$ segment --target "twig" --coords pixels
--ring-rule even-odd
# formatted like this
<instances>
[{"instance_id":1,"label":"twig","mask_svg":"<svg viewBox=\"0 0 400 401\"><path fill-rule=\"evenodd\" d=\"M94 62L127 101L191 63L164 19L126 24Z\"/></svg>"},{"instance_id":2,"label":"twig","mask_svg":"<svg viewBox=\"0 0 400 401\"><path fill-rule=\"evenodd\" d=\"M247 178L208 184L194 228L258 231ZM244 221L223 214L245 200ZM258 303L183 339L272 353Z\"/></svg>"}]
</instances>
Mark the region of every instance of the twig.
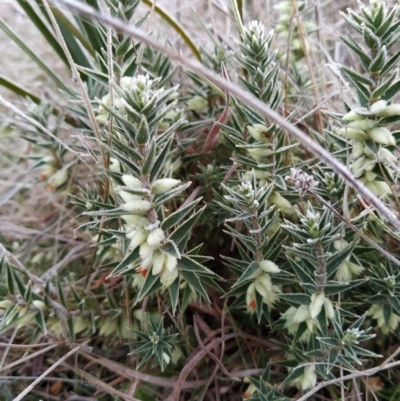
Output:
<instances>
[{"instance_id":1,"label":"twig","mask_svg":"<svg viewBox=\"0 0 400 401\"><path fill-rule=\"evenodd\" d=\"M62 363L70 356L76 353L77 352L89 342L89 340L87 340L87 341L81 344L80 344L67 353L51 366L41 375L16 397L12 400L15 401L19 401L21 400L38 384L49 374L58 366Z\"/></svg>"},{"instance_id":2,"label":"twig","mask_svg":"<svg viewBox=\"0 0 400 401\"><path fill-rule=\"evenodd\" d=\"M95 377L88 373L83 370L64 362L63 365L70 369L90 383L108 393L116 396L126 401L140 401L138 399L125 394L115 389L103 381Z\"/></svg>"},{"instance_id":3,"label":"twig","mask_svg":"<svg viewBox=\"0 0 400 401\"><path fill-rule=\"evenodd\" d=\"M200 335L196 318L195 314L194 317L194 329L196 338L201 348L202 349L206 352L209 357L214 360L219 367L226 376L231 377L232 375L226 368L223 364L217 357L217 356L213 354L210 350L208 350L202 341Z\"/></svg>"},{"instance_id":4,"label":"twig","mask_svg":"<svg viewBox=\"0 0 400 401\"><path fill-rule=\"evenodd\" d=\"M166 401L175 401L179 400L179 396L182 388L183 388L187 377L192 370L199 361L206 355L208 351L212 349L218 344L229 339L236 337L237 335L236 333L232 333L223 336L214 340L192 357L191 359L182 369L173 391Z\"/></svg>"},{"instance_id":5,"label":"twig","mask_svg":"<svg viewBox=\"0 0 400 401\"><path fill-rule=\"evenodd\" d=\"M345 381L364 376L371 376L383 370L387 370L400 365L400 361L390 363L386 364L384 363L377 367L361 371L352 373L348 375L333 379L325 382L325 381L320 383L296 401L304 401L323 388L339 382Z\"/></svg>"},{"instance_id":6,"label":"twig","mask_svg":"<svg viewBox=\"0 0 400 401\"><path fill-rule=\"evenodd\" d=\"M1 372L9 370L27 361L45 353L58 346L59 344L55 343L57 344L52 344L49 346L43 349L26 356L15 361L1 368L0 371Z\"/></svg>"}]
</instances>

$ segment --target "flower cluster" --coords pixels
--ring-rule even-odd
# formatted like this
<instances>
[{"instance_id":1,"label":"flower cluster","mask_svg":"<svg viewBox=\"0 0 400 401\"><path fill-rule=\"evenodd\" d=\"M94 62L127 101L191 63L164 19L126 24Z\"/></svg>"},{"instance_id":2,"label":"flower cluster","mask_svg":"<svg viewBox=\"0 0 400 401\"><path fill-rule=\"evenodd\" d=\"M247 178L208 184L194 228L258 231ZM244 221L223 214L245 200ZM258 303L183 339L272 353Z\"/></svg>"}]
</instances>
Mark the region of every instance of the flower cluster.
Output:
<instances>
[{"instance_id":1,"label":"flower cluster","mask_svg":"<svg viewBox=\"0 0 400 401\"><path fill-rule=\"evenodd\" d=\"M295 191L299 193L300 196L303 196L309 192L314 190L319 184L319 182L315 180L313 176L303 172L296 168L290 168L291 174L285 177L285 180L291 182L294 186Z\"/></svg>"},{"instance_id":2,"label":"flower cluster","mask_svg":"<svg viewBox=\"0 0 400 401\"><path fill-rule=\"evenodd\" d=\"M262 297L262 301L267 304L269 308L272 308L277 300L281 291L279 287L272 284L271 275L270 277L269 273L278 273L282 270L274 263L267 260L262 261L257 263L260 269L254 280L249 286L247 290L246 297L246 303L249 311L251 312L255 311L257 305L256 296L256 292Z\"/></svg>"},{"instance_id":3,"label":"flower cluster","mask_svg":"<svg viewBox=\"0 0 400 401\"><path fill-rule=\"evenodd\" d=\"M351 163L350 168L356 178L359 178L372 192L381 197L390 193L390 186L384 181L378 179L379 173L379 163L383 163L387 165L390 162L395 163L398 159L387 147L395 146L396 142L392 134L389 129L381 125L382 120L389 117L400 116L400 105L394 104L390 105L384 100L379 100L371 105L369 109L365 108L361 108L352 110L343 116L342 120L347 123L347 126L338 130L340 134L354 141L352 146Z\"/></svg>"}]
</instances>

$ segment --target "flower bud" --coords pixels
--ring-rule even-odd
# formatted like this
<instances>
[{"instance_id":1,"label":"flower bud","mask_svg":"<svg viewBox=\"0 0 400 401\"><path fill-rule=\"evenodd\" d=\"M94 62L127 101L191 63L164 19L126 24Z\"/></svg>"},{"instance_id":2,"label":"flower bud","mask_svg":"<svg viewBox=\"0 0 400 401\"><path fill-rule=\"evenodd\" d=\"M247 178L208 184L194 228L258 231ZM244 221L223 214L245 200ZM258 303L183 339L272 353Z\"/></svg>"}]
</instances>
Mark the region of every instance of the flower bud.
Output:
<instances>
[{"instance_id":1,"label":"flower bud","mask_svg":"<svg viewBox=\"0 0 400 401\"><path fill-rule=\"evenodd\" d=\"M201 111L207 107L208 103L206 99L200 96L196 95L188 101L188 109L191 110L197 111Z\"/></svg>"},{"instance_id":2,"label":"flower bud","mask_svg":"<svg viewBox=\"0 0 400 401\"><path fill-rule=\"evenodd\" d=\"M311 318L313 319L317 317L321 311L323 304L324 306L325 297L324 293L315 293L311 295L311 302L309 307L310 313Z\"/></svg>"},{"instance_id":3,"label":"flower bud","mask_svg":"<svg viewBox=\"0 0 400 401\"><path fill-rule=\"evenodd\" d=\"M292 204L286 199L278 192L273 192L268 199L268 202L277 206L278 209L282 212L286 214L290 214L292 210Z\"/></svg>"},{"instance_id":4,"label":"flower bud","mask_svg":"<svg viewBox=\"0 0 400 401\"><path fill-rule=\"evenodd\" d=\"M153 254L154 248L147 243L148 242L143 242L140 246L139 254L142 260L144 260Z\"/></svg>"},{"instance_id":5,"label":"flower bud","mask_svg":"<svg viewBox=\"0 0 400 401\"><path fill-rule=\"evenodd\" d=\"M36 315L39 313L36 311L25 311L25 307L24 309L20 311L19 316L21 316L21 313L24 311L23 315L17 321L17 328L20 328L30 324L36 321Z\"/></svg>"},{"instance_id":6,"label":"flower bud","mask_svg":"<svg viewBox=\"0 0 400 401\"><path fill-rule=\"evenodd\" d=\"M264 143L266 142L266 139L263 133L266 133L268 129L265 125L259 124L255 124L252 126L248 126L247 128L250 134L255 140L259 142Z\"/></svg>"},{"instance_id":7,"label":"flower bud","mask_svg":"<svg viewBox=\"0 0 400 401\"><path fill-rule=\"evenodd\" d=\"M263 297L268 297L268 293L272 290L271 279L269 275L264 273L263 272L260 276L259 275L255 281L254 280L255 290Z\"/></svg>"},{"instance_id":8,"label":"flower bud","mask_svg":"<svg viewBox=\"0 0 400 401\"><path fill-rule=\"evenodd\" d=\"M147 240L148 245L154 248L159 247L164 241L165 243L165 235L164 231L161 228L157 228L149 233Z\"/></svg>"},{"instance_id":9,"label":"flower bud","mask_svg":"<svg viewBox=\"0 0 400 401\"><path fill-rule=\"evenodd\" d=\"M363 120L365 117L356 113L355 111L351 110L351 111L344 115L342 118L343 121L348 122Z\"/></svg>"},{"instance_id":10,"label":"flower bud","mask_svg":"<svg viewBox=\"0 0 400 401\"><path fill-rule=\"evenodd\" d=\"M174 269L172 272L168 272L167 269L160 277L160 281L162 284L164 289L168 288L176 279L178 276L178 269Z\"/></svg>"},{"instance_id":11,"label":"flower bud","mask_svg":"<svg viewBox=\"0 0 400 401\"><path fill-rule=\"evenodd\" d=\"M282 1L278 3L272 7L281 13L284 14L290 13L288 14L290 14L291 10L291 5L289 1Z\"/></svg>"},{"instance_id":12,"label":"flower bud","mask_svg":"<svg viewBox=\"0 0 400 401\"><path fill-rule=\"evenodd\" d=\"M367 161L368 160L364 157L360 157L360 158L353 162L350 166L351 170L355 176L357 178L361 176L363 172L363 168Z\"/></svg>"},{"instance_id":13,"label":"flower bud","mask_svg":"<svg viewBox=\"0 0 400 401\"><path fill-rule=\"evenodd\" d=\"M109 168L111 172L119 173L121 170L121 168L119 160L115 158L110 158L110 164Z\"/></svg>"},{"instance_id":14,"label":"flower bud","mask_svg":"<svg viewBox=\"0 0 400 401\"><path fill-rule=\"evenodd\" d=\"M365 148L365 146L363 142L359 141L354 144L352 153L351 158L354 160L358 159L359 157L363 155Z\"/></svg>"},{"instance_id":15,"label":"flower bud","mask_svg":"<svg viewBox=\"0 0 400 401\"><path fill-rule=\"evenodd\" d=\"M102 319L101 319L99 324L100 330L100 335L108 336L118 331L118 322L116 318L107 317Z\"/></svg>"},{"instance_id":16,"label":"flower bud","mask_svg":"<svg viewBox=\"0 0 400 401\"><path fill-rule=\"evenodd\" d=\"M293 322L296 323L301 323L310 319L310 311L308 306L306 305L300 305L293 317Z\"/></svg>"},{"instance_id":17,"label":"flower bud","mask_svg":"<svg viewBox=\"0 0 400 401\"><path fill-rule=\"evenodd\" d=\"M334 309L331 301L327 298L325 298L324 301L324 305L326 317L331 320L334 318Z\"/></svg>"},{"instance_id":18,"label":"flower bud","mask_svg":"<svg viewBox=\"0 0 400 401\"><path fill-rule=\"evenodd\" d=\"M259 266L263 272L268 273L279 273L281 270L276 264L268 260L264 260L260 262L259 261Z\"/></svg>"},{"instance_id":19,"label":"flower bud","mask_svg":"<svg viewBox=\"0 0 400 401\"><path fill-rule=\"evenodd\" d=\"M400 104L391 104L393 105L389 105L378 115L381 117L390 117L398 115L400 115Z\"/></svg>"},{"instance_id":20,"label":"flower bud","mask_svg":"<svg viewBox=\"0 0 400 401\"><path fill-rule=\"evenodd\" d=\"M390 188L386 182L380 181L374 181L372 182L366 182L365 185L372 192L379 197L383 197L387 194L391 192Z\"/></svg>"},{"instance_id":21,"label":"flower bud","mask_svg":"<svg viewBox=\"0 0 400 401\"><path fill-rule=\"evenodd\" d=\"M119 189L118 192L119 195L125 203L126 203L137 200L141 200L141 197L137 195L133 194L130 193L121 189Z\"/></svg>"},{"instance_id":22,"label":"flower bud","mask_svg":"<svg viewBox=\"0 0 400 401\"><path fill-rule=\"evenodd\" d=\"M370 181L370 182L375 180L376 176L376 174L371 171L366 171L364 175L364 179L365 177L366 181Z\"/></svg>"},{"instance_id":23,"label":"flower bud","mask_svg":"<svg viewBox=\"0 0 400 401\"><path fill-rule=\"evenodd\" d=\"M177 258L173 256L167 254L165 258L165 267L167 271L171 273L172 272L176 269L177 265Z\"/></svg>"},{"instance_id":24,"label":"flower bud","mask_svg":"<svg viewBox=\"0 0 400 401\"><path fill-rule=\"evenodd\" d=\"M32 302L33 306L34 306L39 309L42 310L47 308L45 303L43 301L39 300L33 300Z\"/></svg>"},{"instance_id":25,"label":"flower bud","mask_svg":"<svg viewBox=\"0 0 400 401\"><path fill-rule=\"evenodd\" d=\"M80 316L77 316L73 318L73 325L74 333L76 334L84 331L88 328L90 324L88 319L85 319Z\"/></svg>"},{"instance_id":26,"label":"flower bud","mask_svg":"<svg viewBox=\"0 0 400 401\"><path fill-rule=\"evenodd\" d=\"M8 300L3 300L1 301L0 302L0 309L4 309L5 310L9 309L15 305L12 301Z\"/></svg>"},{"instance_id":27,"label":"flower bud","mask_svg":"<svg viewBox=\"0 0 400 401\"><path fill-rule=\"evenodd\" d=\"M170 190L177 186L181 181L177 179L167 178L162 178L164 179L159 179L153 182L151 186L151 192L154 194L162 194L169 191Z\"/></svg>"},{"instance_id":28,"label":"flower bud","mask_svg":"<svg viewBox=\"0 0 400 401\"><path fill-rule=\"evenodd\" d=\"M128 89L129 90L132 84L132 77L125 76L121 78L119 82L120 87L124 89Z\"/></svg>"},{"instance_id":29,"label":"flower bud","mask_svg":"<svg viewBox=\"0 0 400 401\"><path fill-rule=\"evenodd\" d=\"M128 225L136 227L145 227L149 225L151 223L150 222L147 217L146 217L142 215L137 215L133 214L131 215L122 215L121 217Z\"/></svg>"},{"instance_id":30,"label":"flower bud","mask_svg":"<svg viewBox=\"0 0 400 401\"><path fill-rule=\"evenodd\" d=\"M386 109L387 105L387 101L383 100L379 100L371 105L370 110L371 114L378 115L384 111Z\"/></svg>"},{"instance_id":31,"label":"flower bud","mask_svg":"<svg viewBox=\"0 0 400 401\"><path fill-rule=\"evenodd\" d=\"M129 212L136 214L144 214L148 211L153 207L152 203L146 200L134 200L121 205L122 209Z\"/></svg>"},{"instance_id":32,"label":"flower bud","mask_svg":"<svg viewBox=\"0 0 400 401\"><path fill-rule=\"evenodd\" d=\"M349 123L348 126L348 127L353 128L359 130L365 131L369 130L373 128L377 125L378 122L374 120L368 119L362 119L364 120L354 121Z\"/></svg>"},{"instance_id":33,"label":"flower bud","mask_svg":"<svg viewBox=\"0 0 400 401\"><path fill-rule=\"evenodd\" d=\"M61 169L63 170L58 170L54 175L50 177L49 182L47 186L50 191L53 192L58 188L64 184L68 179L68 173L67 169Z\"/></svg>"},{"instance_id":34,"label":"flower bud","mask_svg":"<svg viewBox=\"0 0 400 401\"><path fill-rule=\"evenodd\" d=\"M152 274L155 275L160 274L163 268L165 259L165 255L163 252L159 251L155 251L153 254L153 259Z\"/></svg>"},{"instance_id":35,"label":"flower bud","mask_svg":"<svg viewBox=\"0 0 400 401\"><path fill-rule=\"evenodd\" d=\"M148 233L143 228L139 227L138 227L133 230L127 233L126 237L131 240L129 247L129 249L133 250L135 249L142 244L147 240Z\"/></svg>"},{"instance_id":36,"label":"flower bud","mask_svg":"<svg viewBox=\"0 0 400 401\"><path fill-rule=\"evenodd\" d=\"M142 184L141 180L137 178L130 174L125 174L122 176L122 180L127 187L136 189L140 189L142 188Z\"/></svg>"},{"instance_id":37,"label":"flower bud","mask_svg":"<svg viewBox=\"0 0 400 401\"><path fill-rule=\"evenodd\" d=\"M367 140L369 139L367 134L363 131L361 130L348 127L346 128L342 128L338 130L338 133L343 136L347 137L350 139L356 140L358 141Z\"/></svg>"},{"instance_id":38,"label":"flower bud","mask_svg":"<svg viewBox=\"0 0 400 401\"><path fill-rule=\"evenodd\" d=\"M384 144L385 145L396 145L396 143L391 133L387 128L381 127L376 127L367 132L371 139L378 143Z\"/></svg>"},{"instance_id":39,"label":"flower bud","mask_svg":"<svg viewBox=\"0 0 400 401\"><path fill-rule=\"evenodd\" d=\"M274 152L270 149L265 147L261 147L257 148L251 148L246 150L250 153L250 154L256 161L260 161L264 158L271 155Z\"/></svg>"}]
</instances>

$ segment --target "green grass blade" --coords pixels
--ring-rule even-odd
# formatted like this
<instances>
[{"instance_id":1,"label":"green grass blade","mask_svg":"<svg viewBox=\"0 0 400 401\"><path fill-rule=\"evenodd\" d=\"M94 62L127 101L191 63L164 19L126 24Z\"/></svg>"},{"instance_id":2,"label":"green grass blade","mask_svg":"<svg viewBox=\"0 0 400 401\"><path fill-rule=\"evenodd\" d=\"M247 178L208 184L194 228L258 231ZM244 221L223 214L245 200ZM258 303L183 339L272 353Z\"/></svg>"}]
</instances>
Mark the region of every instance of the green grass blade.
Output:
<instances>
[{"instance_id":1,"label":"green grass blade","mask_svg":"<svg viewBox=\"0 0 400 401\"><path fill-rule=\"evenodd\" d=\"M62 20L61 20L55 15L56 20L60 28L63 37L70 53L75 63L76 64L87 68L91 68L92 66L91 62L88 59L82 50L81 46L77 41L75 37L70 33L68 26L66 26Z\"/></svg>"},{"instance_id":2,"label":"green grass blade","mask_svg":"<svg viewBox=\"0 0 400 401\"><path fill-rule=\"evenodd\" d=\"M60 26L64 26L72 36L76 38L89 53L94 57L95 53L93 47L82 32L61 12L59 8L51 7L51 9L56 19Z\"/></svg>"},{"instance_id":3,"label":"green grass blade","mask_svg":"<svg viewBox=\"0 0 400 401\"><path fill-rule=\"evenodd\" d=\"M242 20L242 16L241 12L242 8L242 2L238 0L231 0L232 5L234 14L241 37L243 38L244 32L244 28Z\"/></svg>"},{"instance_id":4,"label":"green grass blade","mask_svg":"<svg viewBox=\"0 0 400 401\"><path fill-rule=\"evenodd\" d=\"M17 0L18 3L25 12L29 18L34 24L57 54L63 61L68 66L68 61L61 47L51 31L47 27L43 22L41 18L31 6L31 5L24 0Z\"/></svg>"},{"instance_id":5,"label":"green grass blade","mask_svg":"<svg viewBox=\"0 0 400 401\"><path fill-rule=\"evenodd\" d=\"M75 18L79 26L81 26L87 37L95 53L101 54L101 49L106 48L106 44L103 41L101 36L96 27L96 24L100 24L98 22L94 23L85 17L81 15L77 14ZM90 6L99 11L99 7L97 1L98 0L86 0L85 2Z\"/></svg>"},{"instance_id":6,"label":"green grass blade","mask_svg":"<svg viewBox=\"0 0 400 401\"><path fill-rule=\"evenodd\" d=\"M143 0L143 3L152 8L154 7L155 13L159 15L166 23L180 35L185 43L190 49L195 56L199 61L202 61L200 52L199 51L192 40L189 36L174 18L168 14L165 10L154 4L152 0Z\"/></svg>"},{"instance_id":7,"label":"green grass blade","mask_svg":"<svg viewBox=\"0 0 400 401\"><path fill-rule=\"evenodd\" d=\"M53 72L41 59L41 58L36 55L24 42L10 27L1 20L0 21L0 28L32 59L48 76L52 80L56 83L57 86L63 90L68 93L73 93L71 89L58 78Z\"/></svg>"},{"instance_id":8,"label":"green grass blade","mask_svg":"<svg viewBox=\"0 0 400 401\"><path fill-rule=\"evenodd\" d=\"M1 74L0 75L0 85L1 85L15 93L23 97L28 97L35 103L40 105L41 99L26 89L22 87L17 83L13 81Z\"/></svg>"},{"instance_id":9,"label":"green grass blade","mask_svg":"<svg viewBox=\"0 0 400 401\"><path fill-rule=\"evenodd\" d=\"M240 17L243 22L243 0L237 0L237 5Z\"/></svg>"},{"instance_id":10,"label":"green grass blade","mask_svg":"<svg viewBox=\"0 0 400 401\"><path fill-rule=\"evenodd\" d=\"M17 83L1 74L0 75L0 85L6 88L16 94L22 97L31 99L35 104L40 104L43 100L28 90L24 88ZM71 116L65 113L63 113L59 110L53 107L52 112L55 116L59 116L63 114L64 121L70 125L76 127L82 127L78 120Z\"/></svg>"}]
</instances>

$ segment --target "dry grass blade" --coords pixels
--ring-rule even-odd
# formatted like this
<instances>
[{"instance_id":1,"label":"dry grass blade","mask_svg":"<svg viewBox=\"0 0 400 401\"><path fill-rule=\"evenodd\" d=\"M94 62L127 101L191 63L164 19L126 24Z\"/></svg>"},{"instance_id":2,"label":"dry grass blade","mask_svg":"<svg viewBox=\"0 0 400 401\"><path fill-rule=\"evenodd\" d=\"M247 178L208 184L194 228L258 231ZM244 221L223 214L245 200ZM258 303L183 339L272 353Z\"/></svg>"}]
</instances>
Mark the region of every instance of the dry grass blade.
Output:
<instances>
[{"instance_id":1,"label":"dry grass blade","mask_svg":"<svg viewBox=\"0 0 400 401\"><path fill-rule=\"evenodd\" d=\"M125 394L115 389L103 381L96 378L83 370L68 364L64 362L63 365L80 376L88 382L94 385L100 389L108 393L116 396L120 398L125 401L140 401L138 399Z\"/></svg>"},{"instance_id":2,"label":"dry grass blade","mask_svg":"<svg viewBox=\"0 0 400 401\"><path fill-rule=\"evenodd\" d=\"M23 391L16 397L12 400L15 401L19 401L21 400L38 384L48 375L58 366L64 362L67 358L76 353L82 348L86 346L89 341L89 340L77 346L70 351L58 360L44 372L33 382Z\"/></svg>"}]
</instances>

